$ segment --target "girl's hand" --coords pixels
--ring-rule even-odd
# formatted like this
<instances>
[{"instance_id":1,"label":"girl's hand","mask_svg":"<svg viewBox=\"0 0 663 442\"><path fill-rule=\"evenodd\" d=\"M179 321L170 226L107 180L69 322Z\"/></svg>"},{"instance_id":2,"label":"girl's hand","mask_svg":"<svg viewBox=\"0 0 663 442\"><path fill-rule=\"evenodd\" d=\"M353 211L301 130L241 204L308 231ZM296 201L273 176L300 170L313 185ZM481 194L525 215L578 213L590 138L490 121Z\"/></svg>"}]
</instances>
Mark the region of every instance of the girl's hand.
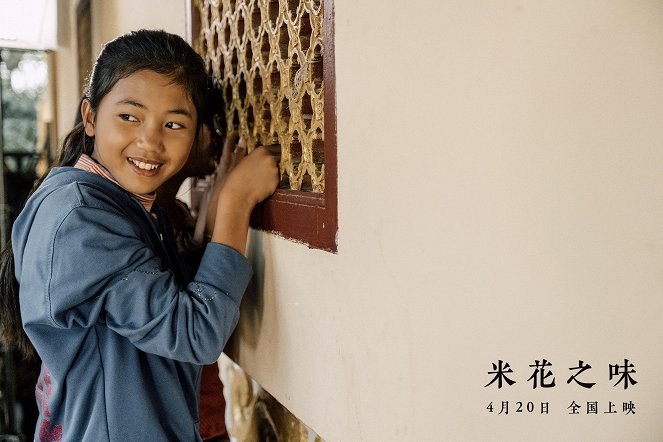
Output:
<instances>
[{"instance_id":1,"label":"girl's hand","mask_svg":"<svg viewBox=\"0 0 663 442\"><path fill-rule=\"evenodd\" d=\"M244 141L240 139L234 154L232 169L221 189L221 193L226 193L229 198L243 200L250 205L251 211L254 206L268 197L274 192L279 182L279 172L275 159L265 147L257 147L247 156ZM229 187L226 191L225 187Z\"/></svg>"},{"instance_id":2,"label":"girl's hand","mask_svg":"<svg viewBox=\"0 0 663 442\"><path fill-rule=\"evenodd\" d=\"M221 156L215 172L215 185L220 186L225 180L230 172L236 165L240 158L240 156L236 155L236 151L240 146L245 149L244 141L239 136L238 130L229 133L225 140Z\"/></svg>"},{"instance_id":3,"label":"girl's hand","mask_svg":"<svg viewBox=\"0 0 663 442\"><path fill-rule=\"evenodd\" d=\"M208 234L212 235L214 227L217 211L219 196L227 178L234 171L237 166L246 156L246 144L237 131L232 131L227 137L224 143L224 147L214 176L209 208L207 212L206 230ZM267 189L267 195L259 195L256 203L250 203L254 205L274 192ZM252 166L248 164L243 168L249 168ZM264 173L260 171L253 171L258 174ZM265 172L268 176L270 172Z\"/></svg>"},{"instance_id":4,"label":"girl's hand","mask_svg":"<svg viewBox=\"0 0 663 442\"><path fill-rule=\"evenodd\" d=\"M224 159L226 165L225 172L229 170L223 183L218 189L218 199L214 202L216 206L208 215L209 226L213 226L212 241L224 244L244 253L245 251L250 215L255 205L269 196L274 192L279 182L279 174L275 159L265 147L257 147L247 156L244 143L240 142L235 150L232 160Z\"/></svg>"}]
</instances>

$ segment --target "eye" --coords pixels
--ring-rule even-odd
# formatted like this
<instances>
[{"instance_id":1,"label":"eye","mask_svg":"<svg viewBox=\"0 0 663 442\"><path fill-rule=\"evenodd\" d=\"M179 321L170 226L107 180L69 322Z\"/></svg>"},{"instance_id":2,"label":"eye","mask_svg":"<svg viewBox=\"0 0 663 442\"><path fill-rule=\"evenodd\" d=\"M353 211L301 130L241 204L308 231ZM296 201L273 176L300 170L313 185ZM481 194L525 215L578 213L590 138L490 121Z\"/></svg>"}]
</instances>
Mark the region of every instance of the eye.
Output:
<instances>
[{"instance_id":1,"label":"eye","mask_svg":"<svg viewBox=\"0 0 663 442\"><path fill-rule=\"evenodd\" d=\"M178 129L184 129L185 127L183 124L175 122L169 122L164 125L168 128L177 130Z\"/></svg>"},{"instance_id":2,"label":"eye","mask_svg":"<svg viewBox=\"0 0 663 442\"><path fill-rule=\"evenodd\" d=\"M119 114L120 118L126 121L133 122L137 122L138 120L133 116L129 114Z\"/></svg>"}]
</instances>

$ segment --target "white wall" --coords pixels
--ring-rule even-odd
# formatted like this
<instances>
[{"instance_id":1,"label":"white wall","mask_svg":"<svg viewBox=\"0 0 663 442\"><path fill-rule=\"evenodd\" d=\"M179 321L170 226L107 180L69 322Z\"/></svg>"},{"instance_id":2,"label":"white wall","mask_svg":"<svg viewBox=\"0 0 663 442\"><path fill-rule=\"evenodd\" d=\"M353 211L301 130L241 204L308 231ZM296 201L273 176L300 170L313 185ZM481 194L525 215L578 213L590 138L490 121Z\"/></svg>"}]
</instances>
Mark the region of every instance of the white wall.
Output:
<instances>
[{"instance_id":1,"label":"white wall","mask_svg":"<svg viewBox=\"0 0 663 442\"><path fill-rule=\"evenodd\" d=\"M142 0L138 1L132 0L92 0L92 7L91 11L93 26L93 53L97 55L103 44L112 39L129 31L141 29L161 29L185 37L185 2L181 0Z\"/></svg>"},{"instance_id":2,"label":"white wall","mask_svg":"<svg viewBox=\"0 0 663 442\"><path fill-rule=\"evenodd\" d=\"M73 0L63 0L58 3L58 44L55 54L55 101L57 128L59 144L73 126L76 106L80 101L80 88L78 84L78 70L76 46L76 22L75 11L77 2Z\"/></svg>"},{"instance_id":3,"label":"white wall","mask_svg":"<svg viewBox=\"0 0 663 442\"><path fill-rule=\"evenodd\" d=\"M153 29L162 29L185 37L185 0L91 0L92 40L92 52L95 59L104 43L124 33L142 28ZM77 0L58 0L59 15L58 48L56 53L57 61L56 67L57 83L58 135L61 140L73 126L75 111L80 101L80 87L78 80L76 17Z\"/></svg>"},{"instance_id":4,"label":"white wall","mask_svg":"<svg viewBox=\"0 0 663 442\"><path fill-rule=\"evenodd\" d=\"M336 49L339 199L338 255L317 251L271 235L252 233L250 252L256 271L256 289L246 297L238 333L238 360L244 369L327 441L550 440L660 440L663 434L663 382L658 374L663 336L663 207L660 181L663 170L663 3L656 1L440 1L401 2L336 0ZM184 34L183 1L94 1L93 6L94 47L128 29L156 26ZM66 46L58 53L59 134L71 126L67 119L76 103L75 57ZM558 386L550 390L533 389L528 381L535 358L551 360ZM635 363L637 384L625 391L608 380L608 366L626 358ZM518 383L507 389L485 388L493 361L508 360ZM580 358L595 367L585 374L598 385L588 391L565 383ZM515 401L549 402L549 415L514 413ZM599 401L599 415L569 416L567 408L573 400L585 407L587 401ZM508 416L487 413L485 406L509 400L512 408ZM623 415L622 401L634 401L637 414ZM619 414L603 414L608 401L616 403Z\"/></svg>"},{"instance_id":5,"label":"white wall","mask_svg":"<svg viewBox=\"0 0 663 442\"><path fill-rule=\"evenodd\" d=\"M656 1L424 1L412 3L336 0L336 47L339 201L338 255L315 251L271 235L253 234L251 251L264 292L246 297L239 332L239 364L271 393L328 441L549 440L660 440L663 436L663 382L657 370L663 361L663 227L663 3ZM508 389L486 388L492 363L500 359L510 362L517 383ZM552 361L557 387L533 390L530 365L543 358ZM608 379L610 364L623 363L624 357L635 363L637 385L625 390ZM590 390L565 383L580 358L594 367L579 378L598 383ZM515 401L536 402L536 413L514 413ZM586 415L586 401L598 401L599 415ZM624 415L622 401L636 403L636 415ZM500 403L511 400L511 414L498 416ZM573 400L583 407L577 417L566 414ZM616 403L617 415L604 414L609 401ZM540 415L540 402L549 402L549 415ZM491 400L498 409L491 415L485 408Z\"/></svg>"}]
</instances>

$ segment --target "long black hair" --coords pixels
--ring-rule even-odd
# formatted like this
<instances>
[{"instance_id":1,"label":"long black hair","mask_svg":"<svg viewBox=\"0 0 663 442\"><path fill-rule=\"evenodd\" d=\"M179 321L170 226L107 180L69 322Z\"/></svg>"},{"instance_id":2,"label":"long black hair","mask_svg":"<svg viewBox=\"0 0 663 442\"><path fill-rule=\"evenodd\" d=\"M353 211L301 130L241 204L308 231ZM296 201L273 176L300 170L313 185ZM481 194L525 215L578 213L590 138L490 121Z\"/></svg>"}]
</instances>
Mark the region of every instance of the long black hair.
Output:
<instances>
[{"instance_id":1,"label":"long black hair","mask_svg":"<svg viewBox=\"0 0 663 442\"><path fill-rule=\"evenodd\" d=\"M140 71L148 70L169 77L174 84L180 85L187 91L199 117L205 114L208 79L205 64L200 56L180 36L157 30L140 30L125 34L107 43L100 53L92 69L83 99L89 101L94 116L101 101L112 89L118 81ZM0 252L0 338L6 347L13 345L27 358L34 357L36 353L22 326L19 303L19 284L15 276L12 246L10 240ZM86 135L83 124L79 121L65 138L54 167L61 166L73 166L82 154L91 155L94 149L94 138ZM44 177L35 184L31 193L35 191ZM198 117L196 130L200 127L202 118Z\"/></svg>"}]
</instances>

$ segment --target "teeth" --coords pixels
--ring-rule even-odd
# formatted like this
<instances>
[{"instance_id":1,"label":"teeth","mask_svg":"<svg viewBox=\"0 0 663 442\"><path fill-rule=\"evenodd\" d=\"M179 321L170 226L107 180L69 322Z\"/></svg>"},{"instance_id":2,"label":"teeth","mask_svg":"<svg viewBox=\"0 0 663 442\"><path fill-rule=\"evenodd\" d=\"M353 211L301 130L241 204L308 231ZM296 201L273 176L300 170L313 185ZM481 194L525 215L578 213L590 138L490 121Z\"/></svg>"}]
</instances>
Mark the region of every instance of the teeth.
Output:
<instances>
[{"instance_id":1,"label":"teeth","mask_svg":"<svg viewBox=\"0 0 663 442\"><path fill-rule=\"evenodd\" d=\"M134 159L129 160L139 168L145 170L153 170L159 167L161 165L157 164L152 164L139 161Z\"/></svg>"}]
</instances>

